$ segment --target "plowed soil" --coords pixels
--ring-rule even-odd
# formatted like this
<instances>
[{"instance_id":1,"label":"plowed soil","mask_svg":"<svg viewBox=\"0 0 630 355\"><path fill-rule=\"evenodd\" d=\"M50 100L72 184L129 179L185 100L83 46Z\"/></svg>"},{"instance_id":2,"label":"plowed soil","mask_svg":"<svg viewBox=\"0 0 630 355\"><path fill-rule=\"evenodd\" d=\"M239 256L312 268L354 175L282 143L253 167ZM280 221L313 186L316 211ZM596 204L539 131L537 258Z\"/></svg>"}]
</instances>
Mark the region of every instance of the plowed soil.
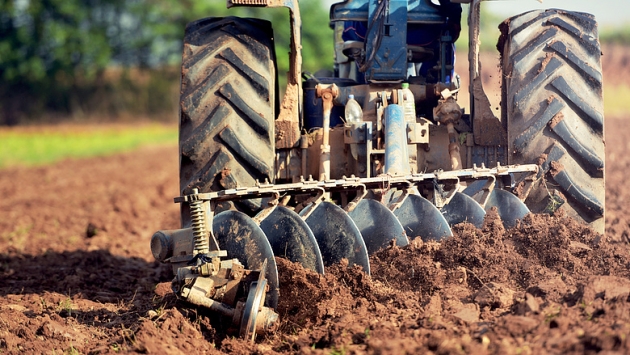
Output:
<instances>
[{"instance_id":1,"label":"plowed soil","mask_svg":"<svg viewBox=\"0 0 630 355\"><path fill-rule=\"evenodd\" d=\"M0 353L95 354L121 353L186 354L312 353L333 354L368 353L498 354L587 353L623 354L630 351L630 201L626 172L630 169L628 121L609 119L607 124L607 236L602 236L561 215L528 217L514 229L504 230L497 218L489 216L482 230L463 223L455 228L455 237L441 243L415 242L406 248L390 247L372 256L373 276L369 278L359 269L342 264L329 268L323 277L278 258L281 279L280 324L277 331L250 344L226 334L209 314L177 301L170 290L170 268L153 261L148 244L154 230L178 228L178 206L171 202L178 192L176 147L147 148L129 154L86 160L71 160L47 167L0 170Z\"/></svg>"},{"instance_id":2,"label":"plowed soil","mask_svg":"<svg viewBox=\"0 0 630 355\"><path fill-rule=\"evenodd\" d=\"M0 353L40 353L99 354L129 352L178 354L183 353L432 353L436 354L485 353L592 353L621 354L630 352L630 245L629 190L624 188L630 157L625 153L630 139L625 120L607 120L607 233L605 237L563 216L529 216L515 228L506 231L495 217L489 216L482 230L466 224L455 227L455 237L441 243L416 242L406 248L390 247L372 256L373 276L368 278L360 269L341 264L329 268L324 277L278 258L281 279L280 324L277 331L250 344L226 334L209 313L178 302L170 291L171 269L154 261L149 249L149 239L156 229L178 228L178 208L171 199L178 194L176 147L147 148L130 154L87 160L68 160L53 166L0 170Z\"/></svg>"}]
</instances>

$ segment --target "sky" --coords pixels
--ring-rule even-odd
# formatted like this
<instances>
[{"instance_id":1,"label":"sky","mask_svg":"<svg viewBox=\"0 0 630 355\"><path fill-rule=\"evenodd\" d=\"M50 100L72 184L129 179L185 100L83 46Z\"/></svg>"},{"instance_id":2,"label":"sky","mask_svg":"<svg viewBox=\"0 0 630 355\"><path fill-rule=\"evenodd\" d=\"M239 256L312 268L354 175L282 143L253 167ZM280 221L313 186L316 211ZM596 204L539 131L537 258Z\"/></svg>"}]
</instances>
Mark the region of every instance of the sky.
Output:
<instances>
[{"instance_id":1,"label":"sky","mask_svg":"<svg viewBox=\"0 0 630 355\"><path fill-rule=\"evenodd\" d=\"M600 26L615 26L630 23L630 5L630 0L542 0L542 3L537 0L491 0L483 3L482 6L486 7L492 11L505 17L505 18L531 10L537 9L556 8L574 11L588 12L595 15ZM334 3L339 2L339 0L323 0L323 3L329 6ZM314 1L312 0L301 0L304 1Z\"/></svg>"}]
</instances>

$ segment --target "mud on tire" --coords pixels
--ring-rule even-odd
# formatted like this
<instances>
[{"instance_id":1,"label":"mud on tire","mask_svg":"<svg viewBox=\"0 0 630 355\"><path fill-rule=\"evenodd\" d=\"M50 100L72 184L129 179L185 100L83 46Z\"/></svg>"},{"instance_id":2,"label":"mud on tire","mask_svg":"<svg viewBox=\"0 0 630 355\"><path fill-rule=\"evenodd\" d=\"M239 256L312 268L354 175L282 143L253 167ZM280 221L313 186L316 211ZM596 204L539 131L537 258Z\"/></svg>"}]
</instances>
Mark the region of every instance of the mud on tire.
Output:
<instances>
[{"instance_id":1,"label":"mud on tire","mask_svg":"<svg viewBox=\"0 0 630 355\"><path fill-rule=\"evenodd\" d=\"M589 14L553 9L528 12L508 19L500 27L502 34L497 46L502 55L503 84L502 89L502 117L507 119L510 164L537 163L543 168L526 202L532 213L552 212L561 207L569 215L590 224L595 230L604 233L605 184L604 179L604 124L602 90L601 53L595 18Z\"/></svg>"},{"instance_id":2,"label":"mud on tire","mask_svg":"<svg viewBox=\"0 0 630 355\"><path fill-rule=\"evenodd\" d=\"M202 192L234 188L238 186L254 186L256 181L272 180L274 175L274 124L276 104L276 78L275 55L271 24L264 20L228 17L202 19L189 24L186 29L182 59L179 142L180 158L180 193L186 194L197 188ZM255 211L259 205L256 200L245 200L236 207L247 212ZM189 223L188 207L182 204L182 225L186 227Z\"/></svg>"}]
</instances>

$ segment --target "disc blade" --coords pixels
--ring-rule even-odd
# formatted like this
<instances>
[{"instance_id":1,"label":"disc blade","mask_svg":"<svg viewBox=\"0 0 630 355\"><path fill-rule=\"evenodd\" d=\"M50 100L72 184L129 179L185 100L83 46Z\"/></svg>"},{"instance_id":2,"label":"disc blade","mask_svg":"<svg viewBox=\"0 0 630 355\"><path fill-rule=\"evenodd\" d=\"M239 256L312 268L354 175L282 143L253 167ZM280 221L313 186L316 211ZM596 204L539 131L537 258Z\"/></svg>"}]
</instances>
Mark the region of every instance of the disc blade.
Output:
<instances>
[{"instance_id":1,"label":"disc blade","mask_svg":"<svg viewBox=\"0 0 630 355\"><path fill-rule=\"evenodd\" d=\"M476 180L476 181L469 183L467 187L462 191L462 193L468 196L472 197L483 189L487 182L486 180Z\"/></svg>"},{"instance_id":2,"label":"disc blade","mask_svg":"<svg viewBox=\"0 0 630 355\"><path fill-rule=\"evenodd\" d=\"M307 224L310 228L319 246L324 263L324 265L329 266L338 263L344 258L348 260L350 265L359 265L363 267L364 271L368 274L370 273L370 268L367 248L362 238L359 230L353 221L343 209L330 202L321 202L309 216L305 220ZM303 210L301 214L304 215L307 211Z\"/></svg>"},{"instance_id":3,"label":"disc blade","mask_svg":"<svg viewBox=\"0 0 630 355\"><path fill-rule=\"evenodd\" d=\"M305 268L313 270L321 274L325 272L322 257L316 240L311 230L303 219L295 212L283 206L277 206L269 216L262 220L260 227L266 235L268 239L275 256L283 257L293 262L299 263Z\"/></svg>"},{"instance_id":4,"label":"disc blade","mask_svg":"<svg viewBox=\"0 0 630 355\"><path fill-rule=\"evenodd\" d=\"M259 226L248 216L242 212L229 210L220 213L214 216L213 221L213 232L220 248L227 251L229 258L236 258L243 264L246 269L255 270L259 270L262 266L265 259L267 260L267 266L266 275L269 285L269 290L266 297L265 305L275 309L278 302L278 275L277 268L273 252L270 244L265 234Z\"/></svg>"},{"instance_id":5,"label":"disc blade","mask_svg":"<svg viewBox=\"0 0 630 355\"><path fill-rule=\"evenodd\" d=\"M424 241L431 240L440 240L446 237L453 236L447 221L440 211L430 202L421 196L415 195L409 195L400 207L393 212L404 229L410 240L420 236Z\"/></svg>"},{"instance_id":6,"label":"disc blade","mask_svg":"<svg viewBox=\"0 0 630 355\"><path fill-rule=\"evenodd\" d=\"M442 208L442 214L450 226L464 222L470 222L478 228L482 227L484 218L486 213L483 207L479 203L469 196L460 192L456 192L450 202Z\"/></svg>"},{"instance_id":7,"label":"disc blade","mask_svg":"<svg viewBox=\"0 0 630 355\"><path fill-rule=\"evenodd\" d=\"M386 207L382 204L372 199L363 199L357 205L355 209L348 214L356 224L363 238L369 254L371 254L384 247L388 246L391 240L395 238L397 246L405 246L409 244L406 234L401 224L393 213Z\"/></svg>"},{"instance_id":8,"label":"disc blade","mask_svg":"<svg viewBox=\"0 0 630 355\"><path fill-rule=\"evenodd\" d=\"M490 195L485 207L486 211L493 207L497 207L498 213L505 227L508 228L515 226L517 220L521 219L530 212L525 204L513 194L507 191L499 189L495 189Z\"/></svg>"}]
</instances>

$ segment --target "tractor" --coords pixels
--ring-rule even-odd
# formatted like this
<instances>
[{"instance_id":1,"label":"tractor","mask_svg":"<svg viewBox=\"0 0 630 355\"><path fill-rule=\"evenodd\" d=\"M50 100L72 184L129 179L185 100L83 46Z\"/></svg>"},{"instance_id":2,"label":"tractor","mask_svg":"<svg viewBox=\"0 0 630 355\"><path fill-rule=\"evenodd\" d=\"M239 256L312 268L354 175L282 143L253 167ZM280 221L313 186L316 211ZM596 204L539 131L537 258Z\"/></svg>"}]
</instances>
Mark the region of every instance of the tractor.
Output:
<instances>
[{"instance_id":1,"label":"tractor","mask_svg":"<svg viewBox=\"0 0 630 355\"><path fill-rule=\"evenodd\" d=\"M300 13L297 0L227 0L227 6L288 7L291 16L290 64L284 96L279 99L273 29L269 21L234 17L200 19L187 25L183 44L179 136L180 178L181 229L156 231L150 242L155 259L173 265L173 290L180 299L218 314L234 332L253 342L257 333L272 330L279 316L275 311L281 296L275 257L283 257L321 274L326 267L344 260L370 273L369 255L392 244L403 247L415 238L438 241L452 236L451 226L465 222L481 227L487 210L495 209L506 228L516 225L527 213L555 213L558 209L604 233L604 160L602 80L597 24L592 15L555 9L530 11L503 21L498 45L502 71L501 117L495 117L482 85L479 58L480 0L348 0L331 5L329 23L334 33L334 67L323 75L305 75L302 70ZM454 42L459 36L463 3L468 5L470 113L457 104L461 78L454 70Z\"/></svg>"}]
</instances>

